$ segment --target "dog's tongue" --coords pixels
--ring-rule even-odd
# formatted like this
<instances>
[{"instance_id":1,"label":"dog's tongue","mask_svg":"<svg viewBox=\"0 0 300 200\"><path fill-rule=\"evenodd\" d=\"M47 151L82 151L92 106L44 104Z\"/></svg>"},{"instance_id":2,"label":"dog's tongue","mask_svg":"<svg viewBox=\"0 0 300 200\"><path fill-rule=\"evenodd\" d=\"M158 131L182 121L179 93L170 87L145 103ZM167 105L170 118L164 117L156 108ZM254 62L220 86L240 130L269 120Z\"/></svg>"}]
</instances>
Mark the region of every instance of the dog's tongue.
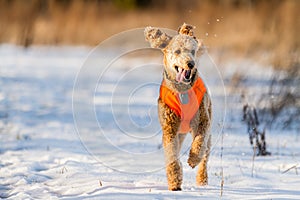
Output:
<instances>
[{"instance_id":1,"label":"dog's tongue","mask_svg":"<svg viewBox=\"0 0 300 200\"><path fill-rule=\"evenodd\" d=\"M179 67L178 72L176 76L176 81L178 82L182 82L185 75L185 70L181 68L180 69Z\"/></svg>"},{"instance_id":2,"label":"dog's tongue","mask_svg":"<svg viewBox=\"0 0 300 200\"><path fill-rule=\"evenodd\" d=\"M176 81L180 83L181 82L183 81L187 73L187 70L185 70L181 68L177 69L179 70L176 76Z\"/></svg>"}]
</instances>

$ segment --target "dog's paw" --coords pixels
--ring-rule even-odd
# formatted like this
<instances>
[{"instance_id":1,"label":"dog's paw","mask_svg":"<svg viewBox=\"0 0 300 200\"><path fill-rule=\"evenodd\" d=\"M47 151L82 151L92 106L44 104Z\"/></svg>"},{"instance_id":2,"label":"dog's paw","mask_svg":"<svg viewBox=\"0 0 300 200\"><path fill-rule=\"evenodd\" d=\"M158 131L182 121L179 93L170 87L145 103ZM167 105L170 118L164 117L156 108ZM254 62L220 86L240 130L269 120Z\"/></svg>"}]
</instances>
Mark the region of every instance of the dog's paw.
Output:
<instances>
[{"instance_id":1,"label":"dog's paw","mask_svg":"<svg viewBox=\"0 0 300 200\"><path fill-rule=\"evenodd\" d=\"M204 180L197 180L196 184L198 185L196 186L204 186L208 185L208 180L206 179Z\"/></svg>"},{"instance_id":2,"label":"dog's paw","mask_svg":"<svg viewBox=\"0 0 300 200\"><path fill-rule=\"evenodd\" d=\"M170 191L179 191L183 190L179 187L174 187L176 188L169 188Z\"/></svg>"},{"instance_id":3,"label":"dog's paw","mask_svg":"<svg viewBox=\"0 0 300 200\"><path fill-rule=\"evenodd\" d=\"M191 168L194 168L199 164L201 160L198 155L190 153L189 157L187 162Z\"/></svg>"}]
</instances>

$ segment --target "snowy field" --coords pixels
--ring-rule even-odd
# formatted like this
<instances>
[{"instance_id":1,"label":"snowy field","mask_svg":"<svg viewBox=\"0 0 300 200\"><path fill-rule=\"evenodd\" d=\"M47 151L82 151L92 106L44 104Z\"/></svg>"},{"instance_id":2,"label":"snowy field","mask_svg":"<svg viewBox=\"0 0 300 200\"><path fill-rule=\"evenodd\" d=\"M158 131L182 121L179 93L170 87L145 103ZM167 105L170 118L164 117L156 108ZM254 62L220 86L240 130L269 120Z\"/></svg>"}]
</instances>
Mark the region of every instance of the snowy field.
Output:
<instances>
[{"instance_id":1,"label":"snowy field","mask_svg":"<svg viewBox=\"0 0 300 200\"><path fill-rule=\"evenodd\" d=\"M267 144L272 156L252 158L253 152L249 142L245 124L241 123L242 113L242 105L238 100L239 95L230 84L231 78L237 70L249 79L248 90L254 99L263 90L272 70L267 67L263 68L248 61L235 61L219 67L221 75L217 74L213 62L207 54L200 59L199 71L206 82L213 97L214 109L214 125L212 129L213 145L208 169L209 175L209 186L197 187L195 183L195 171L186 164L188 146L191 141L188 137L184 144L181 157L184 176L182 192L168 192L161 145L161 132L156 113L156 102L162 69L159 64L161 57L157 58L152 51L152 57L132 55L115 60L108 69L103 63L108 63L110 57L106 51L100 52L102 57L93 56L87 47L34 47L26 49L10 45L0 45L0 198L17 199L220 199L300 199L300 177L297 170L300 166L300 133L297 129L281 130L267 130ZM226 107L224 103L225 95L221 79L224 81L227 94ZM221 190L222 172L224 181L223 194L221 198ZM223 120L225 109L226 113L225 123ZM87 65L92 66L86 70Z\"/></svg>"}]
</instances>

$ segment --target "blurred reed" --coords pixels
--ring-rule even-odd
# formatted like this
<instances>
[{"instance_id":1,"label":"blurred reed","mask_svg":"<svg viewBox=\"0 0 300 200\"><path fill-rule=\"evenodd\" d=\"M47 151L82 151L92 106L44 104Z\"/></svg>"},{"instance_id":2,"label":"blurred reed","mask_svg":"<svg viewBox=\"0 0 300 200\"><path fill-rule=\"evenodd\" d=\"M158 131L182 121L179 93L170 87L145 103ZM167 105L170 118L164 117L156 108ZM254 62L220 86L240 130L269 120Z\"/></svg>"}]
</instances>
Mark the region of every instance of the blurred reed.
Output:
<instances>
[{"instance_id":1,"label":"blurred reed","mask_svg":"<svg viewBox=\"0 0 300 200\"><path fill-rule=\"evenodd\" d=\"M176 0L99 0L5 0L0 0L0 43L13 43L27 47L33 44L62 45L95 45L112 35L133 28L144 27L148 25L175 29L184 22L192 24L198 27L195 31L197 36L202 39L209 48L219 53L220 57L228 57L229 53L239 54L243 56L250 56L271 63L274 67L285 68L296 62L299 63L300 37L300 17L299 13L300 7L300 1L296 0L189 0L182 1Z\"/></svg>"}]
</instances>

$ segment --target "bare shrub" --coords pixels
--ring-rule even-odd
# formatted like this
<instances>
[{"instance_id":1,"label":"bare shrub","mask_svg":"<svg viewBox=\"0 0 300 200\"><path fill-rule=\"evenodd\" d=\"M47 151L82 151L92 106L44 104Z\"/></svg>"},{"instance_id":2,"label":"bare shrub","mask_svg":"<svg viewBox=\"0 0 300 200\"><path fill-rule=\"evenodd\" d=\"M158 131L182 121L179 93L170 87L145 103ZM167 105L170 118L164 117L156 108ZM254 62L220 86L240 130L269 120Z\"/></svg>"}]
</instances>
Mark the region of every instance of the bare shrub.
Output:
<instances>
[{"instance_id":1,"label":"bare shrub","mask_svg":"<svg viewBox=\"0 0 300 200\"><path fill-rule=\"evenodd\" d=\"M273 127L286 129L290 127L293 128L299 128L300 118L300 63L296 62L291 65L288 70L280 72L278 76L278 72L274 74L272 80L271 78L269 89L267 93L261 97L260 101L262 105L260 106L261 108L259 111L259 116L261 116L261 120L265 122L267 128L271 128ZM297 126L299 127L292 127Z\"/></svg>"},{"instance_id":2,"label":"bare shrub","mask_svg":"<svg viewBox=\"0 0 300 200\"><path fill-rule=\"evenodd\" d=\"M261 156L271 155L271 153L266 150L265 130L261 131L258 129L259 123L260 125L258 118L256 110L256 108L247 104L245 104L243 108L243 121L245 121L246 122L248 127L248 131L250 143L253 147L254 155ZM255 139L255 145L253 141L253 140Z\"/></svg>"},{"instance_id":3,"label":"bare shrub","mask_svg":"<svg viewBox=\"0 0 300 200\"><path fill-rule=\"evenodd\" d=\"M80 1L70 0L66 1L38 0L27 1L17 0L0 0L0 42L8 42L28 46L32 44L56 44L95 45L114 34L131 28L142 27L149 25L177 29L178 25L184 21L197 26L197 33L204 41L207 46L219 52L222 58L228 58L228 53L238 54L249 57L253 56L271 63L277 63L282 67L287 66L286 59L292 55L299 55L300 45L298 14L300 7L300 1L293 0L279 1L237 0L216 1L206 0L198 1L194 0L176 1L167 0L161 1L157 0L147 1L143 0L113 1L102 0L92 1Z\"/></svg>"}]
</instances>

